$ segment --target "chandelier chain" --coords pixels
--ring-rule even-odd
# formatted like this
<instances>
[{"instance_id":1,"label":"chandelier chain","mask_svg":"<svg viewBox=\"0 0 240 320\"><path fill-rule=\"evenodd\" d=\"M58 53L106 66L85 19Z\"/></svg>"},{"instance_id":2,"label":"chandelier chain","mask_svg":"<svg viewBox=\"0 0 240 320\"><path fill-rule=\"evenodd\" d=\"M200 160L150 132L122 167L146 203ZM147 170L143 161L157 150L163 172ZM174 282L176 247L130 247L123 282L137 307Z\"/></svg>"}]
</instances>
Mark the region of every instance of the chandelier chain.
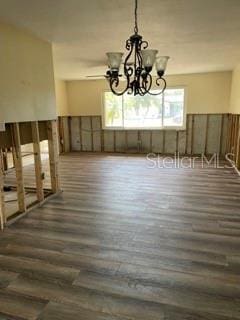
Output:
<instances>
[{"instance_id":1,"label":"chandelier chain","mask_svg":"<svg viewBox=\"0 0 240 320\"><path fill-rule=\"evenodd\" d=\"M134 30L135 34L138 34L138 22L137 17L138 19L137 15L138 5L138 0L135 0L135 25Z\"/></svg>"}]
</instances>

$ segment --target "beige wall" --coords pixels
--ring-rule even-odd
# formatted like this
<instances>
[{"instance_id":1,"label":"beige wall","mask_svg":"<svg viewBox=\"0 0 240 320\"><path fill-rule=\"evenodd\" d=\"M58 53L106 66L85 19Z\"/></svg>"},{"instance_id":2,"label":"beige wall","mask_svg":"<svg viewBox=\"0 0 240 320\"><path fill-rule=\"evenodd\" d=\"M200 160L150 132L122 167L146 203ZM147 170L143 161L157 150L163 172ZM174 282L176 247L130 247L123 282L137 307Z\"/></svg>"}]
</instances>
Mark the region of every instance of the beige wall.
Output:
<instances>
[{"instance_id":1,"label":"beige wall","mask_svg":"<svg viewBox=\"0 0 240 320\"><path fill-rule=\"evenodd\" d=\"M231 113L240 114L240 65L234 69L232 79L231 97L230 102L230 111Z\"/></svg>"},{"instance_id":2,"label":"beige wall","mask_svg":"<svg viewBox=\"0 0 240 320\"><path fill-rule=\"evenodd\" d=\"M187 89L187 113L225 113L229 112L229 106L231 87L232 72L218 72L214 73L209 73L195 74L175 76L170 76L167 78L168 86L172 86L185 85Z\"/></svg>"},{"instance_id":3,"label":"beige wall","mask_svg":"<svg viewBox=\"0 0 240 320\"><path fill-rule=\"evenodd\" d=\"M54 119L56 116L56 109L54 81L52 54L52 49L51 44L12 26L0 23L0 41L1 45L0 62L0 121L10 122L21 121L41 120Z\"/></svg>"},{"instance_id":4,"label":"beige wall","mask_svg":"<svg viewBox=\"0 0 240 320\"><path fill-rule=\"evenodd\" d=\"M225 113L229 112L229 106L231 87L231 82L232 72L218 72L214 73L192 74L185 75L167 76L167 82L169 87L174 86L186 86L187 90L187 113ZM68 81L67 86L69 109L69 115L100 115L102 106L102 94L105 90L109 90L107 80L80 80L78 81Z\"/></svg>"},{"instance_id":5,"label":"beige wall","mask_svg":"<svg viewBox=\"0 0 240 320\"><path fill-rule=\"evenodd\" d=\"M67 87L69 107L69 115L100 115L102 106L102 93L109 88L106 80L81 80L79 81L67 81Z\"/></svg>"},{"instance_id":6,"label":"beige wall","mask_svg":"<svg viewBox=\"0 0 240 320\"><path fill-rule=\"evenodd\" d=\"M55 82L56 101L57 113L58 116L66 116L69 114L68 105L67 87L66 82L62 80L56 79Z\"/></svg>"}]
</instances>

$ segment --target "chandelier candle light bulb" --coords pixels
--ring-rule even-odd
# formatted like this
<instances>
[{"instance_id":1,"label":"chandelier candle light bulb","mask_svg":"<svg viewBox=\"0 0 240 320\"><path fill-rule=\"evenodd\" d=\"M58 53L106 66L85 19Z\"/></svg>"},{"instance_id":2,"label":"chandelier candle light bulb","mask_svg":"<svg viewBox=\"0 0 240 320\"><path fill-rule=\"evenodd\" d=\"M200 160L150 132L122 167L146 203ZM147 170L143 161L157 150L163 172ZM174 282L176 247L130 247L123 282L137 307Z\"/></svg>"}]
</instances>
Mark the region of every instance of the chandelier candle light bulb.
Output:
<instances>
[{"instance_id":1,"label":"chandelier candle light bulb","mask_svg":"<svg viewBox=\"0 0 240 320\"><path fill-rule=\"evenodd\" d=\"M123 53L119 52L109 52L105 55L107 55L109 63L109 68L113 71L118 71L120 67L122 60Z\"/></svg>"},{"instance_id":2,"label":"chandelier candle light bulb","mask_svg":"<svg viewBox=\"0 0 240 320\"><path fill-rule=\"evenodd\" d=\"M151 71L156 59L156 55L158 52L158 50L154 50L146 49L141 51L142 61L143 65L145 69L145 71L149 72Z\"/></svg>"},{"instance_id":3,"label":"chandelier candle light bulb","mask_svg":"<svg viewBox=\"0 0 240 320\"><path fill-rule=\"evenodd\" d=\"M163 76L163 75L165 72L167 64L169 57L167 56L160 56L162 57L157 57L156 60L156 68L158 76Z\"/></svg>"},{"instance_id":4,"label":"chandelier candle light bulb","mask_svg":"<svg viewBox=\"0 0 240 320\"><path fill-rule=\"evenodd\" d=\"M106 77L109 83L112 92L117 95L122 95L126 93L143 96L146 94L157 95L163 93L166 87L166 82L162 75L164 75L169 57L167 56L161 56L157 57L158 50L147 49L148 47L148 42L142 40L142 36L138 34L137 14L138 4L138 0L135 0L135 20L134 33L126 42L126 50L128 51L124 62L123 71L126 81L126 87L121 91L117 91L119 83L119 77L121 77L120 68L122 62L123 54L122 52L110 52L106 53L108 60L108 65L109 69L106 74ZM157 73L156 86L161 87L160 92L154 93L150 91L153 83L153 77L151 72L155 63Z\"/></svg>"}]
</instances>

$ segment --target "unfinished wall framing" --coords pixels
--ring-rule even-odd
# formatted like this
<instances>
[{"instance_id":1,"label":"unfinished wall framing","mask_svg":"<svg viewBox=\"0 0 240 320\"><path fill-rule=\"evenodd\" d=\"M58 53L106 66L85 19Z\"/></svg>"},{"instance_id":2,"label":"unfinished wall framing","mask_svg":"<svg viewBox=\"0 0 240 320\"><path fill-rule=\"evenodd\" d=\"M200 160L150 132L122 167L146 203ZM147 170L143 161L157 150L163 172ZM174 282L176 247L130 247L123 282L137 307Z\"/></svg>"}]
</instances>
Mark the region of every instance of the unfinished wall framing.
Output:
<instances>
[{"instance_id":1,"label":"unfinished wall framing","mask_svg":"<svg viewBox=\"0 0 240 320\"><path fill-rule=\"evenodd\" d=\"M60 191L58 172L58 147L57 120L50 120L48 121L39 121L16 123L7 123L5 132L0 132L0 149L1 153L0 170L0 214L1 230L6 225L17 219L28 211L33 207L37 205L41 205L50 196L56 194ZM33 166L34 178L36 187L27 186L24 178L23 161L24 156L21 150L22 146L27 144L32 144L33 148L32 156L34 160ZM41 142L46 140L48 141L48 155L51 181L50 188L44 188L43 185L44 174L43 169L43 162L41 158ZM6 199L6 191L16 191L17 211L12 213L7 212ZM7 154L12 154L13 158L13 166L12 168L16 183L11 183L13 180L7 178L10 169L8 165ZM30 203L26 201L26 193L36 193L36 200ZM11 176L11 171L9 175Z\"/></svg>"},{"instance_id":2,"label":"unfinished wall framing","mask_svg":"<svg viewBox=\"0 0 240 320\"><path fill-rule=\"evenodd\" d=\"M102 129L102 121L101 116L83 116L59 117L60 146L62 152L77 151L100 152L139 153L147 153L151 152L163 154L171 154L178 153L182 155L198 155L203 153L209 155L216 153L223 155L225 154L227 145L227 136L230 114L187 114L186 130L106 130Z\"/></svg>"},{"instance_id":3,"label":"unfinished wall framing","mask_svg":"<svg viewBox=\"0 0 240 320\"><path fill-rule=\"evenodd\" d=\"M232 114L229 116L228 131L227 149L226 151L229 155L229 159L235 164L237 169L240 170L240 115L238 114Z\"/></svg>"}]
</instances>

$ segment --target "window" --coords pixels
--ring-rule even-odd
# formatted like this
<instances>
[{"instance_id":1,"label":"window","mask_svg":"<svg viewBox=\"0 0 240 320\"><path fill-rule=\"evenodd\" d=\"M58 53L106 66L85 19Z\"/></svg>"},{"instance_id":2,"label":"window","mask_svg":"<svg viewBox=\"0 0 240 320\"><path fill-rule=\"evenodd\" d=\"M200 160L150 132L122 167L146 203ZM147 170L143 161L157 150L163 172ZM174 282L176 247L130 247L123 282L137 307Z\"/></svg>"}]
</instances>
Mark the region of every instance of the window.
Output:
<instances>
[{"instance_id":1,"label":"window","mask_svg":"<svg viewBox=\"0 0 240 320\"><path fill-rule=\"evenodd\" d=\"M128 95L127 93L122 96L117 96L110 92L104 92L104 127L111 129L117 128L122 129L144 129L175 128L183 128L185 123L184 96L184 88L171 88L165 90L164 94L153 96L154 95L136 96Z\"/></svg>"}]
</instances>

